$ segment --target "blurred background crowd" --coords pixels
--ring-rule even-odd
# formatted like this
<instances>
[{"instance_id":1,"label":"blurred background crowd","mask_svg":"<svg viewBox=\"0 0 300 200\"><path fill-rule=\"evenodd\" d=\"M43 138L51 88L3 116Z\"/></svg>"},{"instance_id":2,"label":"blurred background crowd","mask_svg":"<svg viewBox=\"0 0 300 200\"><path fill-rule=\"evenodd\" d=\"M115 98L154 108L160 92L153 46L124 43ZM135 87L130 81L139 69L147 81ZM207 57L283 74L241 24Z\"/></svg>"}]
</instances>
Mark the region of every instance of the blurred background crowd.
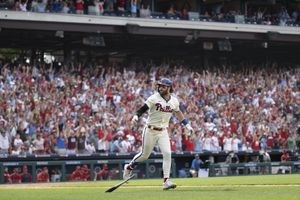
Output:
<instances>
[{"instance_id":1,"label":"blurred background crowd","mask_svg":"<svg viewBox=\"0 0 300 200\"><path fill-rule=\"evenodd\" d=\"M137 63L132 63L125 68L122 64L104 65L75 63L68 67L49 64L23 64L19 62L14 63L1 61L0 66L0 154L20 155L37 154L61 154L119 153L138 152L141 147L141 134L147 115L144 115L136 127L131 125L130 121L135 112L156 89L156 80L162 77L169 77L174 83L174 95L179 97L181 109L196 131L195 135L187 136L186 131L174 116L171 120L169 129L172 152L192 151L199 152L207 151L214 152L224 151L228 152L270 150L281 150L286 149L292 152L298 151L300 146L300 68L280 66L275 63L259 65L211 67L207 70L191 68L176 61L167 63L141 65ZM153 150L159 153L159 147Z\"/></svg>"},{"instance_id":2,"label":"blurred background crowd","mask_svg":"<svg viewBox=\"0 0 300 200\"><path fill-rule=\"evenodd\" d=\"M0 0L0 9L7 10L11 10L25 12L52 13L78 14L114 16L133 17L181 20L205 21L239 23L272 25L291 26L299 26L300 20L300 4L286 1L286 3L279 2L274 4L266 2L258 3L256 2L246 1L243 10L241 6L237 6L238 1L227 2L223 1L217 1L211 2L204 0L197 1L196 6L191 2L186 1L169 3L160 2L156 2L158 10L154 8L154 4L153 1L141 0Z\"/></svg>"}]
</instances>

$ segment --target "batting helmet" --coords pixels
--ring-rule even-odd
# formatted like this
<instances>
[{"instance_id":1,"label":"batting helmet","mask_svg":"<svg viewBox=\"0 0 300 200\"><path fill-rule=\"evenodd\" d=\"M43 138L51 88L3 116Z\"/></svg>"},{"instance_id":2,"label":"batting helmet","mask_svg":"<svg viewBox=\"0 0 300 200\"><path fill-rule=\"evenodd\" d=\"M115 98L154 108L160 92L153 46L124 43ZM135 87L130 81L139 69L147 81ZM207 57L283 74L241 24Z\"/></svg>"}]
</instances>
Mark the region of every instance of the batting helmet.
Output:
<instances>
[{"instance_id":1,"label":"batting helmet","mask_svg":"<svg viewBox=\"0 0 300 200\"><path fill-rule=\"evenodd\" d=\"M173 90L173 84L171 80L167 78L163 78L157 82L157 85L162 85L170 87L170 91L172 94Z\"/></svg>"}]
</instances>

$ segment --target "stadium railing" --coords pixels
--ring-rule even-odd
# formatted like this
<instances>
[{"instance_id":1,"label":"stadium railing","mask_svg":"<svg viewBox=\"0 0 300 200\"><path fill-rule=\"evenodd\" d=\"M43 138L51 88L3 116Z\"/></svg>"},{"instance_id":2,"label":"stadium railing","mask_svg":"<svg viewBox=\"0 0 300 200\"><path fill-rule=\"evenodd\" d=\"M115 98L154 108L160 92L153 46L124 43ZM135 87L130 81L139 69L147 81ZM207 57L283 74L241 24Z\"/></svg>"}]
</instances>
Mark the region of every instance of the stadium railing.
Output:
<instances>
[{"instance_id":1,"label":"stadium railing","mask_svg":"<svg viewBox=\"0 0 300 200\"><path fill-rule=\"evenodd\" d=\"M76 168L78 166L82 167L83 165L87 165L90 172L91 179L89 179L90 181L97 180L97 175L95 178L95 174L98 174L101 169L103 169L103 164L106 163L110 172L111 179L122 179L123 171L123 167L125 163L129 163L130 160L121 159L115 160L97 160L76 160L54 161L32 161L10 162L0 162L0 184L5 183L4 174L5 168L7 168L8 172L12 173L16 167L21 175L23 166L27 167L28 171L32 176L32 182L37 182L37 175L44 167L48 168L50 180L53 182L70 181L70 177L72 173ZM148 160L140 164L135 168L133 172L137 178L158 178L162 176L162 159L148 159ZM172 163L171 176L176 178L176 165L173 158ZM58 180L53 180L53 176L58 177L55 175L59 175Z\"/></svg>"},{"instance_id":2,"label":"stadium railing","mask_svg":"<svg viewBox=\"0 0 300 200\"><path fill-rule=\"evenodd\" d=\"M209 165L209 176L211 177L226 176L247 175L269 174L275 174L300 173L300 161L291 161L289 162L272 162L258 163L252 162L248 163L230 164L223 163L213 164Z\"/></svg>"}]
</instances>

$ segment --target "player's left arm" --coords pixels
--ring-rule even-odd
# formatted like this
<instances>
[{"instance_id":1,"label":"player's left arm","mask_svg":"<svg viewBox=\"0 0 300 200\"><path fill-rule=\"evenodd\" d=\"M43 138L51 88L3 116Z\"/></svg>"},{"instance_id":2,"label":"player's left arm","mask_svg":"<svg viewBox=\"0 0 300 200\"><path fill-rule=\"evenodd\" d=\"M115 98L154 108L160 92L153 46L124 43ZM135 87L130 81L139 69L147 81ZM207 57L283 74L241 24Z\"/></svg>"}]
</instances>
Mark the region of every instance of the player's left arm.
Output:
<instances>
[{"instance_id":1,"label":"player's left arm","mask_svg":"<svg viewBox=\"0 0 300 200\"><path fill-rule=\"evenodd\" d=\"M185 119L183 113L180 111L174 111L174 113L180 122L181 122Z\"/></svg>"},{"instance_id":2,"label":"player's left arm","mask_svg":"<svg viewBox=\"0 0 300 200\"><path fill-rule=\"evenodd\" d=\"M194 132L193 128L191 126L187 120L188 119L185 119L183 114L180 110L178 111L174 111L174 113L178 119L181 123L182 124L186 127L190 134L193 134Z\"/></svg>"}]
</instances>

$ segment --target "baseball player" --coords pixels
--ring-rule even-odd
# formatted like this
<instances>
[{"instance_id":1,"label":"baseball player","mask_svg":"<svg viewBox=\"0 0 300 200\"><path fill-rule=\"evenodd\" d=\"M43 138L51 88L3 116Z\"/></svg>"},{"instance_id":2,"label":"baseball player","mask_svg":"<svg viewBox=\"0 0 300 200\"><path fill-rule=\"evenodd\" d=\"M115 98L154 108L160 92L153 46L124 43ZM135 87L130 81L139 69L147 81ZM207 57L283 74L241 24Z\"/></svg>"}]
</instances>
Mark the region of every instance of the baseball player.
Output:
<instances>
[{"instance_id":1,"label":"baseball player","mask_svg":"<svg viewBox=\"0 0 300 200\"><path fill-rule=\"evenodd\" d=\"M126 179L130 177L134 168L136 164L145 160L149 157L155 145L158 144L163 155L163 173L164 177L163 188L165 190L172 189L176 188L176 184L172 183L169 179L170 172L171 166L171 152L169 136L167 130L171 116L174 113L182 124L186 127L190 135L194 132L192 127L184 117L182 113L179 108L179 102L177 98L171 95L172 91L173 93L172 81L166 78L162 78L157 84L158 92L152 95L147 99L145 103L136 113L132 118L132 122L136 123L141 115L147 111L148 111L148 117L146 125L143 130L142 139L142 150L134 157L130 163L124 166L123 178Z\"/></svg>"}]
</instances>

